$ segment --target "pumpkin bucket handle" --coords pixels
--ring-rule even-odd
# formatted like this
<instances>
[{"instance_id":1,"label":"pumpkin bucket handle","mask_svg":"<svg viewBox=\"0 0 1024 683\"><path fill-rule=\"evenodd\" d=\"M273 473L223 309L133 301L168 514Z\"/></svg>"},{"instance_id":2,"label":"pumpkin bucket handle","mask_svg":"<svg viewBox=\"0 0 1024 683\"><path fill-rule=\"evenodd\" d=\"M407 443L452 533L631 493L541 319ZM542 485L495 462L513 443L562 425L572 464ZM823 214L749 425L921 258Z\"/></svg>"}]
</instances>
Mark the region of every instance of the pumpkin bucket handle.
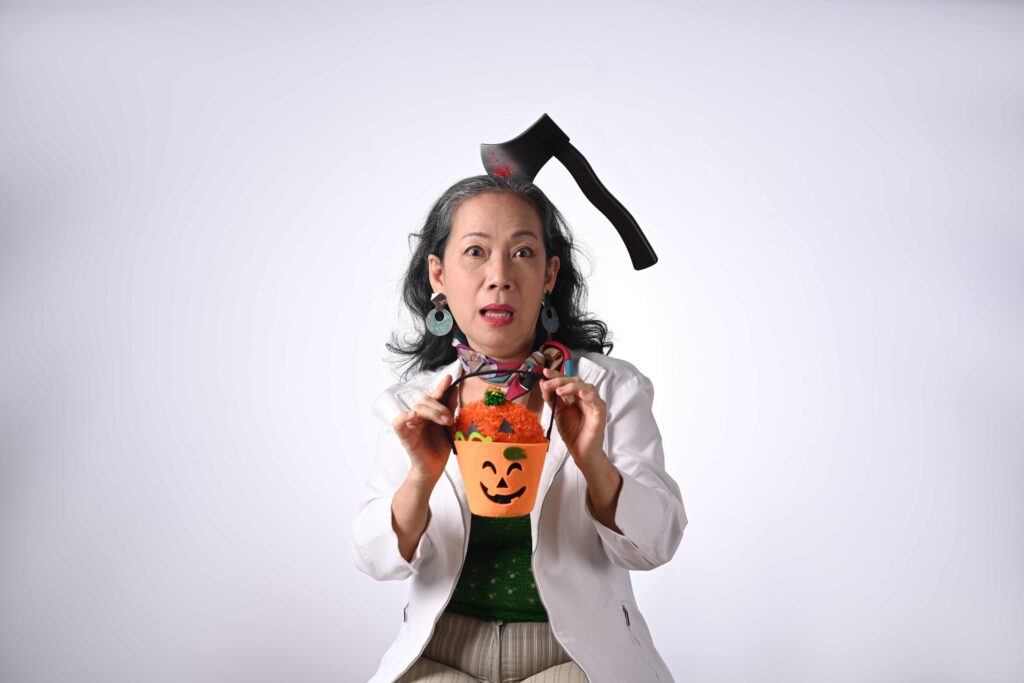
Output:
<instances>
[{"instance_id":1,"label":"pumpkin bucket handle","mask_svg":"<svg viewBox=\"0 0 1024 683\"><path fill-rule=\"evenodd\" d=\"M543 380L543 374L535 372L523 370L495 369L488 369L465 374L455 380L449 388L444 393L441 400L442 405L448 405L448 401L451 393L459 383L465 379L472 377L493 374L507 374L512 373L531 376L538 380ZM555 408L557 401L553 396L551 404L551 416L545 437L550 441L550 436L554 420ZM453 452L457 452L455 449L455 442L447 428L443 430L451 445Z\"/></svg>"}]
</instances>

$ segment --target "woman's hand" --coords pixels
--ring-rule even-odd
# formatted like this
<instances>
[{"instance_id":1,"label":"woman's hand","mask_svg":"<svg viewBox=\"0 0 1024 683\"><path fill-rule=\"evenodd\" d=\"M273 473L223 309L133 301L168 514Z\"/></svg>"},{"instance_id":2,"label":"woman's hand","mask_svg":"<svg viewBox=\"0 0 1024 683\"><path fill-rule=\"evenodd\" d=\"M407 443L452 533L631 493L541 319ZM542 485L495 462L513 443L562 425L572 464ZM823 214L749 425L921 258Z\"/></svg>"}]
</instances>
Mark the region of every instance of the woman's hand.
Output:
<instances>
[{"instance_id":1,"label":"woman's hand","mask_svg":"<svg viewBox=\"0 0 1024 683\"><path fill-rule=\"evenodd\" d=\"M607 459L604 449L604 436L607 410L605 401L601 399L596 388L577 377L569 377L549 368L543 368L545 379L540 383L544 401L549 404L553 394L556 398L555 421L563 441L580 469L585 472Z\"/></svg>"},{"instance_id":2,"label":"woman's hand","mask_svg":"<svg viewBox=\"0 0 1024 683\"><path fill-rule=\"evenodd\" d=\"M449 399L449 406L443 404L439 401L452 383L452 376L445 374L441 381L433 391L423 397L414 407L412 411L400 413L392 422L393 429L412 461L412 467L409 476L419 483L432 488L439 479L443 472L451 452L451 444L444 432L453 422L453 411L458 398L454 391Z\"/></svg>"}]
</instances>

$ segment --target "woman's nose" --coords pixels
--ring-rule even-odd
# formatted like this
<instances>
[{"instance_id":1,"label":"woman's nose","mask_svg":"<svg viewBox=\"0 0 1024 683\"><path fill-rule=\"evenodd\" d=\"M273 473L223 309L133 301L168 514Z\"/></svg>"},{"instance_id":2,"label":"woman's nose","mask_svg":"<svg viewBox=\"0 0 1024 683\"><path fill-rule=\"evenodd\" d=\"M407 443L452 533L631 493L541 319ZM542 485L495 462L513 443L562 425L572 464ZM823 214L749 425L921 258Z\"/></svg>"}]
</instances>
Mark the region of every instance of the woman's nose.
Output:
<instances>
[{"instance_id":1,"label":"woman's nose","mask_svg":"<svg viewBox=\"0 0 1024 683\"><path fill-rule=\"evenodd\" d=\"M510 274L510 264L502 257L497 257L492 260L488 274L488 285L491 289L497 287L503 289L507 289L511 287Z\"/></svg>"}]
</instances>

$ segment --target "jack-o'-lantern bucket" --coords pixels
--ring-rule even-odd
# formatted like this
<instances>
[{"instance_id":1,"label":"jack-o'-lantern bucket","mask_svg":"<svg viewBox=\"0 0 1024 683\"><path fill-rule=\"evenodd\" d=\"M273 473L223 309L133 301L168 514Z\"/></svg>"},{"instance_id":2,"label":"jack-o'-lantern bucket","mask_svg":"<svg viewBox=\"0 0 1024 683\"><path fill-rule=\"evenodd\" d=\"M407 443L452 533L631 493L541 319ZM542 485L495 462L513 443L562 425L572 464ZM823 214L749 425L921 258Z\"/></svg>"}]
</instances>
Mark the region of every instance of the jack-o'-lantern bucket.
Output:
<instances>
[{"instance_id":1,"label":"jack-o'-lantern bucket","mask_svg":"<svg viewBox=\"0 0 1024 683\"><path fill-rule=\"evenodd\" d=\"M510 517L526 515L531 512L536 500L547 449L548 443L518 444L478 441L458 441L456 446L458 462L464 483L471 512L479 516L496 517Z\"/></svg>"},{"instance_id":2,"label":"jack-o'-lantern bucket","mask_svg":"<svg viewBox=\"0 0 1024 683\"><path fill-rule=\"evenodd\" d=\"M446 430L459 466L471 512L476 515L490 517L515 517L529 514L535 505L548 446L551 426L554 421L554 408L546 436L537 416L523 405L505 401L501 390L488 388L483 400L462 407L451 430ZM447 391L452 391L459 382L466 378L496 372L489 370L463 375ZM543 379L543 375L521 370L501 370L506 373L516 372ZM441 401L447 406L448 392Z\"/></svg>"}]
</instances>

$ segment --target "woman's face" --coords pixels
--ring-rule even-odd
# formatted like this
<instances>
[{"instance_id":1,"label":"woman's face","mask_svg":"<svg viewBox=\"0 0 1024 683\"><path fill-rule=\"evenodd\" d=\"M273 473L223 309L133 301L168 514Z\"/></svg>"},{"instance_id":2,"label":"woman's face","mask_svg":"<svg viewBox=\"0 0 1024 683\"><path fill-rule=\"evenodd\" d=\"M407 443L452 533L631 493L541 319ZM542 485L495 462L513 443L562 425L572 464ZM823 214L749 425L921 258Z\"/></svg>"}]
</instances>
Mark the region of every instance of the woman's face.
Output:
<instances>
[{"instance_id":1,"label":"woman's face","mask_svg":"<svg viewBox=\"0 0 1024 683\"><path fill-rule=\"evenodd\" d=\"M453 215L453 227L442 260L435 255L428 255L430 281L434 292L444 292L451 314L473 348L501 362L521 361L531 353L543 295L553 289L559 265L557 255L547 264L540 217L529 202L512 193L502 192L483 192L463 202ZM511 316L499 317L486 316L483 308L497 303L511 310Z\"/></svg>"}]
</instances>

